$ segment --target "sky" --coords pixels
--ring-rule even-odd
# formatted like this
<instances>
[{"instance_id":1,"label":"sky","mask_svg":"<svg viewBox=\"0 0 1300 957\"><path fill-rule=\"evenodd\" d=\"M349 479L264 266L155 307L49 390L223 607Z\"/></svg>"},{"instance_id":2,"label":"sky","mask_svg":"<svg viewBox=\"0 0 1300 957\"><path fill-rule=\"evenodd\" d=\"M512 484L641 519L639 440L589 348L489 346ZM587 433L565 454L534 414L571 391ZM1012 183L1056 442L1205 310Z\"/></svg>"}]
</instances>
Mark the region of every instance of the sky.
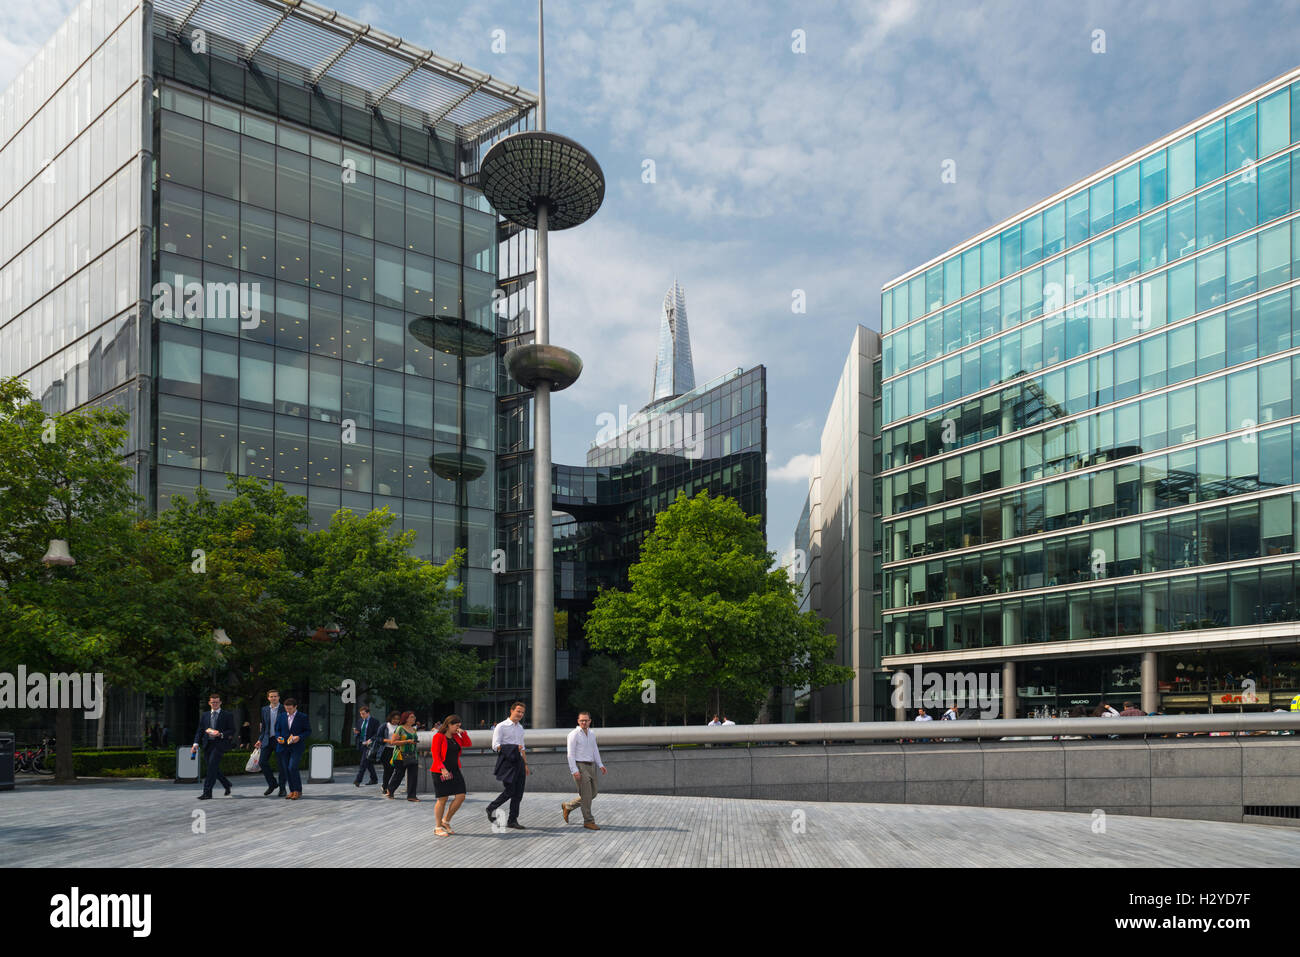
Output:
<instances>
[{"instance_id":1,"label":"sky","mask_svg":"<svg viewBox=\"0 0 1300 957\"><path fill-rule=\"evenodd\" d=\"M602 414L648 402L662 301L675 276L685 290L697 382L759 363L768 367L768 547L787 549L807 491L808 471L857 324L878 329L882 284L1299 64L1295 8L1282 0L1220 4L1199 0L1003 0L981 3L958 0L811 0L797 5L755 0L551 0L546 6L548 127L585 145L601 163L608 183L603 207L587 224L552 236L551 339L578 351L586 365L580 381L553 401L555 462L582 465ZM529 90L537 90L536 4L523 0L332 0L340 12ZM73 0L46 0L0 8L0 89L8 84L73 5ZM803 291L807 311L792 311L796 290Z\"/></svg>"}]
</instances>

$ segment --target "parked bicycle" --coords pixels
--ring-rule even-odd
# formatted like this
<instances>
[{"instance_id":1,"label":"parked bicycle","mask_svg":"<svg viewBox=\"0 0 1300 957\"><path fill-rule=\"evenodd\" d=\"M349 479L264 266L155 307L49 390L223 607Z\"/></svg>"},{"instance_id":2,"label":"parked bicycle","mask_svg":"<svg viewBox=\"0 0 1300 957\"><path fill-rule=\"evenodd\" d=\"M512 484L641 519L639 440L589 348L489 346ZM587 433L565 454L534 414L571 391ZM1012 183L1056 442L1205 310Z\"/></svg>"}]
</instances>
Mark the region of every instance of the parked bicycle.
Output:
<instances>
[{"instance_id":1,"label":"parked bicycle","mask_svg":"<svg viewBox=\"0 0 1300 957\"><path fill-rule=\"evenodd\" d=\"M55 774L54 757L52 746L56 740L52 738L45 738L39 748L30 748L20 751L15 751L14 760L14 767L15 773Z\"/></svg>"}]
</instances>

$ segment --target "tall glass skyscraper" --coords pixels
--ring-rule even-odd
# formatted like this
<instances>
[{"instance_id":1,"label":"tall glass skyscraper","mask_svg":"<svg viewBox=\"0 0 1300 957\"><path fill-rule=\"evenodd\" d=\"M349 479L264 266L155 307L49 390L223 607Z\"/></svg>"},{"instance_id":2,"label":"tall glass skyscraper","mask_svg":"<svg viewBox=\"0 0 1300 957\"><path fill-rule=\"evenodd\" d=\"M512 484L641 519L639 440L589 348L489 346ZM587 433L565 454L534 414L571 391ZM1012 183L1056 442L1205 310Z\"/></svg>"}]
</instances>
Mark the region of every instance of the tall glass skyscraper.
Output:
<instances>
[{"instance_id":1,"label":"tall glass skyscraper","mask_svg":"<svg viewBox=\"0 0 1300 957\"><path fill-rule=\"evenodd\" d=\"M467 643L492 646L498 406L498 249L506 249L513 273L521 238L505 231L475 185L479 158L496 137L530 123L534 95L321 7L276 0L85 0L0 98L0 372L24 377L50 412L112 402L132 413L128 454L149 507L158 508L201 485L223 498L227 472L264 478L306 497L317 526L339 508L390 508L401 528L416 530L415 553L438 562L465 547L463 625Z\"/></svg>"},{"instance_id":2,"label":"tall glass skyscraper","mask_svg":"<svg viewBox=\"0 0 1300 957\"><path fill-rule=\"evenodd\" d=\"M673 284L666 293L662 307L659 342L654 368L651 405L695 390L695 380L684 292L675 278Z\"/></svg>"},{"instance_id":3,"label":"tall glass skyscraper","mask_svg":"<svg viewBox=\"0 0 1300 957\"><path fill-rule=\"evenodd\" d=\"M1300 691L1300 216L1300 80L1300 69L1249 93L886 284L883 291L883 666L1002 671L1006 714L1091 708L1104 696L1141 698L1145 710L1270 708Z\"/></svg>"}]
</instances>

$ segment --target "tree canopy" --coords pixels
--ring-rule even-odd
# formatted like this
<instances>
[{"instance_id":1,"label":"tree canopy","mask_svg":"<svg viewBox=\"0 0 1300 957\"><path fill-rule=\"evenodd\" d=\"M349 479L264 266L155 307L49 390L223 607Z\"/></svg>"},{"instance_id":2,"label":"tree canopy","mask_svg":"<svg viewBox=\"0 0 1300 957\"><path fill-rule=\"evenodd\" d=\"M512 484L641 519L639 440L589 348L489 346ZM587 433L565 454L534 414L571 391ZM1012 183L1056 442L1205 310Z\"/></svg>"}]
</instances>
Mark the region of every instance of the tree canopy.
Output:
<instances>
[{"instance_id":1,"label":"tree canopy","mask_svg":"<svg viewBox=\"0 0 1300 957\"><path fill-rule=\"evenodd\" d=\"M823 632L824 622L811 613L800 613L796 587L781 568L773 569L774 554L767 551L757 518L747 516L731 498L708 496L707 490L689 499L683 494L656 518L655 528L642 545L640 560L629 570L629 590L601 590L585 626L591 648L612 652L633 663L625 668L617 698L627 701L640 696L650 680L658 697L668 692L692 700L706 700L719 711L727 703L757 708L778 685L819 687L852 679L852 669L831 664L836 638Z\"/></svg>"}]
</instances>

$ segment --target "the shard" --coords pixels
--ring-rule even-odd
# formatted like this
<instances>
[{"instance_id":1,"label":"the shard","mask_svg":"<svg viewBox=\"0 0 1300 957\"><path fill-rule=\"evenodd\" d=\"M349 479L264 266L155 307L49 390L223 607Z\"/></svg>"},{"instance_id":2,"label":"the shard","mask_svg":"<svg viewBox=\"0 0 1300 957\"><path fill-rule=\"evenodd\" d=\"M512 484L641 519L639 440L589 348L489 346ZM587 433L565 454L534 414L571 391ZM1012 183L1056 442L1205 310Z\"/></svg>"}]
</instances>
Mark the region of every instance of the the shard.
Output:
<instances>
[{"instance_id":1,"label":"the shard","mask_svg":"<svg viewBox=\"0 0 1300 957\"><path fill-rule=\"evenodd\" d=\"M695 389L695 381L684 292L674 278L673 284L667 292L663 303L659 345L655 363L651 406Z\"/></svg>"}]
</instances>

